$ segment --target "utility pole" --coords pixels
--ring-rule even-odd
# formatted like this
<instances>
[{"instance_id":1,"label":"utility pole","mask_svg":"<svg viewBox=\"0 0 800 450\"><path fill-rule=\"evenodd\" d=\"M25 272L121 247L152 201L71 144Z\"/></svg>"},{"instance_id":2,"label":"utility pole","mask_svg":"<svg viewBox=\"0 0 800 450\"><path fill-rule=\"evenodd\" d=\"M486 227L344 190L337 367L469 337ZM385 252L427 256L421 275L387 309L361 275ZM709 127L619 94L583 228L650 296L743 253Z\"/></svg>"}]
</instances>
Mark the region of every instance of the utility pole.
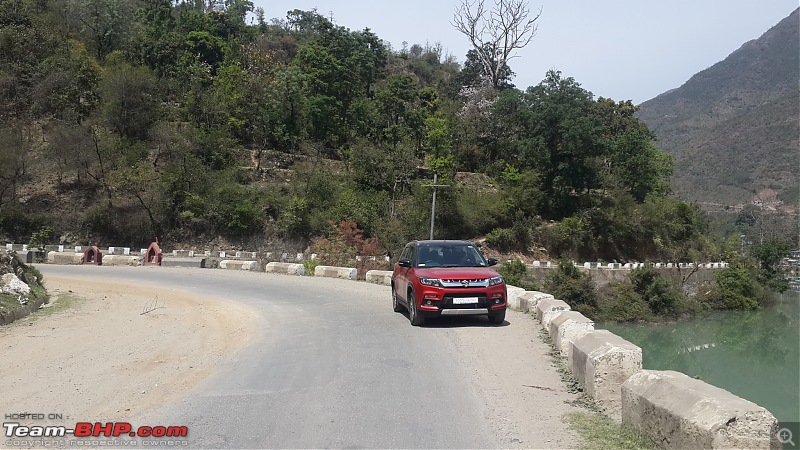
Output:
<instances>
[{"instance_id":1,"label":"utility pole","mask_svg":"<svg viewBox=\"0 0 800 450\"><path fill-rule=\"evenodd\" d=\"M431 215L430 236L430 240L433 240L434 236L434 224L435 218L436 198L437 188L442 187L449 187L449 185L441 184L437 184L438 180L438 175L434 173L434 179L432 185L422 185L428 187L433 187L432 206Z\"/></svg>"}]
</instances>

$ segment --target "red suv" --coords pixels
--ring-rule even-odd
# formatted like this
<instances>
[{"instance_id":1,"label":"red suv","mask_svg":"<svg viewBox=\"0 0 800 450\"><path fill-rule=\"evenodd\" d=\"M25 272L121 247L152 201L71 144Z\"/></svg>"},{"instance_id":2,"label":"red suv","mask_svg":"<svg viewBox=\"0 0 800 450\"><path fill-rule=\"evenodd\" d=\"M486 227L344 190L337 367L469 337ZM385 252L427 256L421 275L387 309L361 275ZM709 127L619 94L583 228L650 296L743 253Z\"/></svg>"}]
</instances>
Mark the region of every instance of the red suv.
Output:
<instances>
[{"instance_id":1,"label":"red suv","mask_svg":"<svg viewBox=\"0 0 800 450\"><path fill-rule=\"evenodd\" d=\"M433 240L426 241L414 241L407 244L394 268L391 285L394 311L399 313L404 309L408 310L410 322L415 326L422 325L426 318L447 315L487 315L492 324L502 324L505 318L507 291L503 278L494 270L488 267L496 264L497 260L492 258L486 259L470 241Z\"/></svg>"}]
</instances>

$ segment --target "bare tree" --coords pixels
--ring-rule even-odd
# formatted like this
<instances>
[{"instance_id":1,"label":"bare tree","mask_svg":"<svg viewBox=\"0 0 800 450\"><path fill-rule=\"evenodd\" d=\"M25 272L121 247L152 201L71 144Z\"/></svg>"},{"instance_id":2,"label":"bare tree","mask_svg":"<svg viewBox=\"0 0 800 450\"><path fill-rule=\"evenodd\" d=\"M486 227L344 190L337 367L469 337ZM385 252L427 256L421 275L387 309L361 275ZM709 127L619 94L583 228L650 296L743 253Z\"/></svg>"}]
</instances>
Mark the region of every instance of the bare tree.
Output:
<instances>
[{"instance_id":1,"label":"bare tree","mask_svg":"<svg viewBox=\"0 0 800 450\"><path fill-rule=\"evenodd\" d=\"M490 79L492 86L499 88L509 60L519 55L514 54L515 50L523 48L530 42L535 35L537 28L536 20L541 16L542 9L531 19L527 1L523 0L495 0L494 8L490 10L485 9L484 0L462 0L461 4L457 10L451 23L456 29L468 37L484 68L484 72Z\"/></svg>"}]
</instances>

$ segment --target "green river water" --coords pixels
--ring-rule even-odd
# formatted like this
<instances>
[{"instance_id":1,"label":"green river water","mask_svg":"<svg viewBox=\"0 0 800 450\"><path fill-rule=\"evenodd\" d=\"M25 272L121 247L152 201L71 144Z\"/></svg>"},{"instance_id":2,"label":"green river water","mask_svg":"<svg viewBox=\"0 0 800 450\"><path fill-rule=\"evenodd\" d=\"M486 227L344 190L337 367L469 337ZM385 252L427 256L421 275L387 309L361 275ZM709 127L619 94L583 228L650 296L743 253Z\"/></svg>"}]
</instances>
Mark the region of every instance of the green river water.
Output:
<instances>
[{"instance_id":1,"label":"green river water","mask_svg":"<svg viewBox=\"0 0 800 450\"><path fill-rule=\"evenodd\" d=\"M752 312L716 312L703 318L675 323L654 325L598 324L596 328L605 328L642 348L644 369L675 370L700 379L753 402L769 410L782 422L800 422L800 291L788 291L779 297L775 305Z\"/></svg>"}]
</instances>

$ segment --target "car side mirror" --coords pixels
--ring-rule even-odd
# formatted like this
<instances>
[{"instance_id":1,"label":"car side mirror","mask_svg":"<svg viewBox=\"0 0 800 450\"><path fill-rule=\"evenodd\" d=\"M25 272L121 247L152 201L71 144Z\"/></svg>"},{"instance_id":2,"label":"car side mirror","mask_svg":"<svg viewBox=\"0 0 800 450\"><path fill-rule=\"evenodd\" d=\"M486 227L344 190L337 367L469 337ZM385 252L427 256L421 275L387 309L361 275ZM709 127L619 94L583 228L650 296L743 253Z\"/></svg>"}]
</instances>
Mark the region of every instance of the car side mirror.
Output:
<instances>
[{"instance_id":1,"label":"car side mirror","mask_svg":"<svg viewBox=\"0 0 800 450\"><path fill-rule=\"evenodd\" d=\"M411 261L407 259L401 259L398 261L398 265L402 267L411 267Z\"/></svg>"},{"instance_id":2,"label":"car side mirror","mask_svg":"<svg viewBox=\"0 0 800 450\"><path fill-rule=\"evenodd\" d=\"M487 260L488 266L493 266L497 264L498 262L499 261L495 258L488 258Z\"/></svg>"}]
</instances>

